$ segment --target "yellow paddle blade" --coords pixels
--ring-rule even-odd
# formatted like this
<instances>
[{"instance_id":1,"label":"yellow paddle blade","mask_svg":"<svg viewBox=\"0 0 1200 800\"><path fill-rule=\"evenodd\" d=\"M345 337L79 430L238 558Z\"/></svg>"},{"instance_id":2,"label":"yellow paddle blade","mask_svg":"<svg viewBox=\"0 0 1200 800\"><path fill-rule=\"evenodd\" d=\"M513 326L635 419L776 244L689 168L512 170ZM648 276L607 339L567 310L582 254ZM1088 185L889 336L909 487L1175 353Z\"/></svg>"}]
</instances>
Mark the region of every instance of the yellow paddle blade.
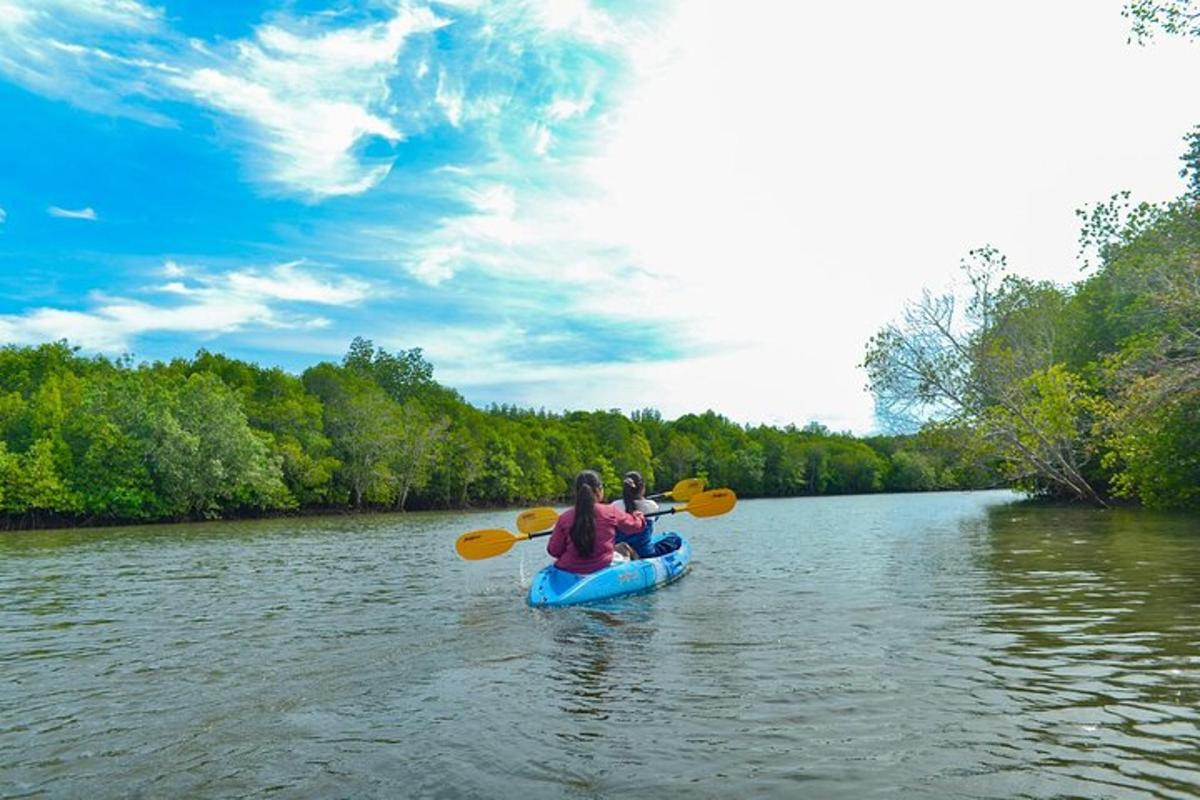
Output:
<instances>
[{"instance_id":1,"label":"yellow paddle blade","mask_svg":"<svg viewBox=\"0 0 1200 800\"><path fill-rule=\"evenodd\" d=\"M517 542L528 538L528 536L515 534L502 529L483 529L465 533L458 538L455 545L456 550L461 557L468 560L478 560L490 558L505 553Z\"/></svg>"},{"instance_id":2,"label":"yellow paddle blade","mask_svg":"<svg viewBox=\"0 0 1200 800\"><path fill-rule=\"evenodd\" d=\"M705 483L704 479L692 478L688 478L680 481L668 492L666 493L666 497L681 502L686 502L704 490Z\"/></svg>"},{"instance_id":3,"label":"yellow paddle blade","mask_svg":"<svg viewBox=\"0 0 1200 800\"><path fill-rule=\"evenodd\" d=\"M521 512L517 518L517 527L520 532L528 534L548 530L554 527L559 515L552 507L538 507Z\"/></svg>"},{"instance_id":4,"label":"yellow paddle blade","mask_svg":"<svg viewBox=\"0 0 1200 800\"><path fill-rule=\"evenodd\" d=\"M698 517L708 517L720 515L729 512L735 505L737 500L736 495L731 489L716 489L695 494L685 507L678 509L690 513Z\"/></svg>"}]
</instances>

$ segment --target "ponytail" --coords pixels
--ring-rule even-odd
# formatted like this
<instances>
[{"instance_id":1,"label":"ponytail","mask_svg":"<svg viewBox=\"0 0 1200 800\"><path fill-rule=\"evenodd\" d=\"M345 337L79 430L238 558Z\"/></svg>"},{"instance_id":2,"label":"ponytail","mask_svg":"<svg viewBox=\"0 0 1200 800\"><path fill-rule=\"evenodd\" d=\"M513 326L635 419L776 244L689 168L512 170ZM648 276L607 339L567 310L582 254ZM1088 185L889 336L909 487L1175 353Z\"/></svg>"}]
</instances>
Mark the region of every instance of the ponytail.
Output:
<instances>
[{"instance_id":1,"label":"ponytail","mask_svg":"<svg viewBox=\"0 0 1200 800\"><path fill-rule=\"evenodd\" d=\"M592 555L595 539L595 513L594 509L596 500L595 492L603 487L600 478L596 471L586 470L578 475L575 481L575 513L570 532L570 537L579 555L586 557Z\"/></svg>"},{"instance_id":2,"label":"ponytail","mask_svg":"<svg viewBox=\"0 0 1200 800\"><path fill-rule=\"evenodd\" d=\"M644 494L644 480L642 476L639 472L631 470L625 474L622 488L622 492L625 510L628 514L637 510L636 501Z\"/></svg>"}]
</instances>

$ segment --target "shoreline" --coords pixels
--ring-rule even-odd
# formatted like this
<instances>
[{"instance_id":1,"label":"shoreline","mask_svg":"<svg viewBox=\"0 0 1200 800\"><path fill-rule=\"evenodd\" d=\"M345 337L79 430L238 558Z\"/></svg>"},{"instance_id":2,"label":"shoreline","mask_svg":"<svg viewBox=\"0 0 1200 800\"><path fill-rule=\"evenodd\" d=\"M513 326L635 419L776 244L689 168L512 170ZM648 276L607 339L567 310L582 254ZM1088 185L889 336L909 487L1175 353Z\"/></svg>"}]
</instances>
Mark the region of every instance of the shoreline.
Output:
<instances>
[{"instance_id":1,"label":"shoreline","mask_svg":"<svg viewBox=\"0 0 1200 800\"><path fill-rule=\"evenodd\" d=\"M383 516L465 515L509 511L516 513L536 506L568 507L568 501L549 501L541 500L518 505L406 509L369 508L358 510L346 508L315 507L285 511L267 511L262 513L231 515L209 518L165 519L124 521L120 520L86 521L73 523L54 520L54 524L13 525L0 522L0 536L37 532L97 530L111 528L169 527L174 528L215 523L229 523L295 519L317 519L337 517L356 518ZM923 491L810 494L783 496L739 496L738 501L812 499L875 496L919 496L954 493L960 494L1007 491L1019 496L1018 490L1002 486L976 489L940 489ZM1021 498L1017 501L1041 505L1063 505L1050 500L1035 498Z\"/></svg>"}]
</instances>

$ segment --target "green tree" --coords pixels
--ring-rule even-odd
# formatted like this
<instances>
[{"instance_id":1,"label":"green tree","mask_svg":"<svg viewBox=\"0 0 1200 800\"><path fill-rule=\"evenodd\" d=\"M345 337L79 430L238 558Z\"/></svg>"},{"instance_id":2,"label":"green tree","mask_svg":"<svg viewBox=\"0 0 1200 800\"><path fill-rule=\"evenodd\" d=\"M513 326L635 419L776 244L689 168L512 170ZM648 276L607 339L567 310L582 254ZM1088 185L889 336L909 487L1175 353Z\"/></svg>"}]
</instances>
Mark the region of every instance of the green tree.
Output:
<instances>
[{"instance_id":1,"label":"green tree","mask_svg":"<svg viewBox=\"0 0 1200 800\"><path fill-rule=\"evenodd\" d=\"M148 441L137 437L137 430L122 427L123 418L143 418L147 411L144 393L136 391L121 393L114 386L132 380L127 375L90 381L86 388L83 404L67 421L63 435L74 455L68 481L78 499L79 511L92 519L145 520L159 518L168 514L156 488L150 468ZM118 398L138 402L138 408L123 415L112 407Z\"/></svg>"},{"instance_id":2,"label":"green tree","mask_svg":"<svg viewBox=\"0 0 1200 800\"><path fill-rule=\"evenodd\" d=\"M333 499L333 479L340 464L332 452L332 444L324 434L323 405L320 398L307 392L301 379L278 368L268 369L201 350L192 363L182 370L187 374L202 372L214 374L239 394L248 421L253 429L263 434L272 454L281 464L284 482L293 498L303 506L326 504Z\"/></svg>"},{"instance_id":3,"label":"green tree","mask_svg":"<svg viewBox=\"0 0 1200 800\"><path fill-rule=\"evenodd\" d=\"M1139 378L1131 388L1128 401L1112 408L1106 441L1110 448L1105 457L1106 466L1114 471L1113 488L1118 496L1140 499L1146 506L1157 508L1200 508L1200 391L1144 403L1135 398L1160 395L1156 387L1148 387L1144 396L1136 390L1156 381L1154 377Z\"/></svg>"},{"instance_id":4,"label":"green tree","mask_svg":"<svg viewBox=\"0 0 1200 800\"><path fill-rule=\"evenodd\" d=\"M883 488L883 482L887 467L885 460L868 446L863 443L844 438L831 442L829 461L829 491L839 493L867 493L879 491Z\"/></svg>"},{"instance_id":5,"label":"green tree","mask_svg":"<svg viewBox=\"0 0 1200 800\"><path fill-rule=\"evenodd\" d=\"M481 423L470 415L464 413L450 424L444 444L438 452L431 470L431 485L438 487L436 497L431 497L431 501L447 506L468 507L475 498L472 494L472 490L484 475L485 455L480 429Z\"/></svg>"},{"instance_id":6,"label":"green tree","mask_svg":"<svg viewBox=\"0 0 1200 800\"><path fill-rule=\"evenodd\" d=\"M338 479L354 508L361 508L368 503L390 504L396 498L396 483L388 461L398 444L403 422L401 409L396 402L366 376L328 364L323 364L306 371L304 378L306 386L324 401L326 433L340 462Z\"/></svg>"},{"instance_id":7,"label":"green tree","mask_svg":"<svg viewBox=\"0 0 1200 800\"><path fill-rule=\"evenodd\" d=\"M701 460L701 452L689 434L672 431L668 435L666 446L656 459L659 474L664 479L659 482L664 486L670 486L682 479L690 477L698 477L696 468Z\"/></svg>"},{"instance_id":8,"label":"green tree","mask_svg":"<svg viewBox=\"0 0 1200 800\"><path fill-rule=\"evenodd\" d=\"M445 441L449 422L444 418L433 418L417 401L409 400L393 417L397 429L392 431L391 450L389 458L390 477L395 485L395 504L400 510L404 509L411 491L423 489L427 483L439 449Z\"/></svg>"},{"instance_id":9,"label":"green tree","mask_svg":"<svg viewBox=\"0 0 1200 800\"><path fill-rule=\"evenodd\" d=\"M809 440L803 443L801 452L804 474L804 482L811 494L824 494L828 490L831 480L831 467L828 448L819 442Z\"/></svg>"},{"instance_id":10,"label":"green tree","mask_svg":"<svg viewBox=\"0 0 1200 800\"><path fill-rule=\"evenodd\" d=\"M194 374L169 396L170 406L156 408L150 423L153 438L149 455L156 480L164 498L175 514L211 517L239 508L264 509L286 505L288 496L278 462L271 459L266 444L251 430L235 393L214 375Z\"/></svg>"},{"instance_id":11,"label":"green tree","mask_svg":"<svg viewBox=\"0 0 1200 800\"><path fill-rule=\"evenodd\" d=\"M516 456L516 448L512 442L493 434L488 440L485 446L485 457L482 484L482 495L485 500L499 504L510 504L520 496L520 487L522 471Z\"/></svg>"},{"instance_id":12,"label":"green tree","mask_svg":"<svg viewBox=\"0 0 1200 800\"><path fill-rule=\"evenodd\" d=\"M75 511L75 505L56 464L54 443L49 439L39 439L23 454L18 457L5 494L10 509L17 514L30 514L36 520L39 514L52 513L69 513Z\"/></svg>"},{"instance_id":13,"label":"green tree","mask_svg":"<svg viewBox=\"0 0 1200 800\"><path fill-rule=\"evenodd\" d=\"M935 468L930 459L922 453L905 450L899 450L891 456L891 469L888 474L887 487L889 491L906 492L926 491L938 488L938 476Z\"/></svg>"},{"instance_id":14,"label":"green tree","mask_svg":"<svg viewBox=\"0 0 1200 800\"><path fill-rule=\"evenodd\" d=\"M1094 370L1104 391L1105 406L1096 426L1107 450L1104 460L1117 494L1160 507L1198 507L1200 502L1186 487L1193 474L1187 454L1193 440L1186 425L1200 410L1200 207L1187 198L1151 209L1139 218L1112 228L1099 270L1081 285L1077 297L1091 324L1086 342L1096 353Z\"/></svg>"},{"instance_id":15,"label":"green tree","mask_svg":"<svg viewBox=\"0 0 1200 800\"><path fill-rule=\"evenodd\" d=\"M343 367L372 380L394 400L403 403L414 396L418 396L433 388L433 366L424 358L421 348L400 351L394 354L376 346L369 340L357 336L352 342L343 360Z\"/></svg>"},{"instance_id":16,"label":"green tree","mask_svg":"<svg viewBox=\"0 0 1200 800\"><path fill-rule=\"evenodd\" d=\"M1200 8L1191 0L1134 0L1125 5L1122 11L1123 16L1130 20L1133 38L1140 43L1146 43L1158 32L1188 38L1200 38Z\"/></svg>"},{"instance_id":17,"label":"green tree","mask_svg":"<svg viewBox=\"0 0 1200 800\"><path fill-rule=\"evenodd\" d=\"M1050 284L1032 282L1006 275L1006 260L992 248L974 251L962 267L971 289L965 305L951 293L935 296L926 292L921 300L906 307L902 323L885 326L870 342L864 362L881 416L908 424L924 420L953 422L981 429L1002 458L1045 486L1101 506L1106 504L1087 477L1079 456L1088 454L1083 429L1076 427L1077 439L1065 440L1057 417L1043 412L1044 398L1039 389L1049 387L1027 381L1036 371L1060 377L1066 373L1052 372L1062 360L1061 331L1067 320L1067 294Z\"/></svg>"}]
</instances>

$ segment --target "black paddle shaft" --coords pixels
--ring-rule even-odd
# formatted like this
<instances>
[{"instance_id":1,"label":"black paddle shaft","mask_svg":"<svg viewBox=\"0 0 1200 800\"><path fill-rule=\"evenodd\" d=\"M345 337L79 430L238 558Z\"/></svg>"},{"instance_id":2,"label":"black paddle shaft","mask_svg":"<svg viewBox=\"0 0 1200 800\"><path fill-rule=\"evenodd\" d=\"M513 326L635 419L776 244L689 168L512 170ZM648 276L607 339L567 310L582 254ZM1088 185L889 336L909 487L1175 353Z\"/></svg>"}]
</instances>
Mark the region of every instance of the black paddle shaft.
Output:
<instances>
[{"instance_id":1,"label":"black paddle shaft","mask_svg":"<svg viewBox=\"0 0 1200 800\"><path fill-rule=\"evenodd\" d=\"M678 509L677 507L672 507L671 509L655 512L648 513L643 515L646 519L677 513ZM551 534L554 530L548 530L541 532L528 534L527 538L531 539L546 536Z\"/></svg>"}]
</instances>

